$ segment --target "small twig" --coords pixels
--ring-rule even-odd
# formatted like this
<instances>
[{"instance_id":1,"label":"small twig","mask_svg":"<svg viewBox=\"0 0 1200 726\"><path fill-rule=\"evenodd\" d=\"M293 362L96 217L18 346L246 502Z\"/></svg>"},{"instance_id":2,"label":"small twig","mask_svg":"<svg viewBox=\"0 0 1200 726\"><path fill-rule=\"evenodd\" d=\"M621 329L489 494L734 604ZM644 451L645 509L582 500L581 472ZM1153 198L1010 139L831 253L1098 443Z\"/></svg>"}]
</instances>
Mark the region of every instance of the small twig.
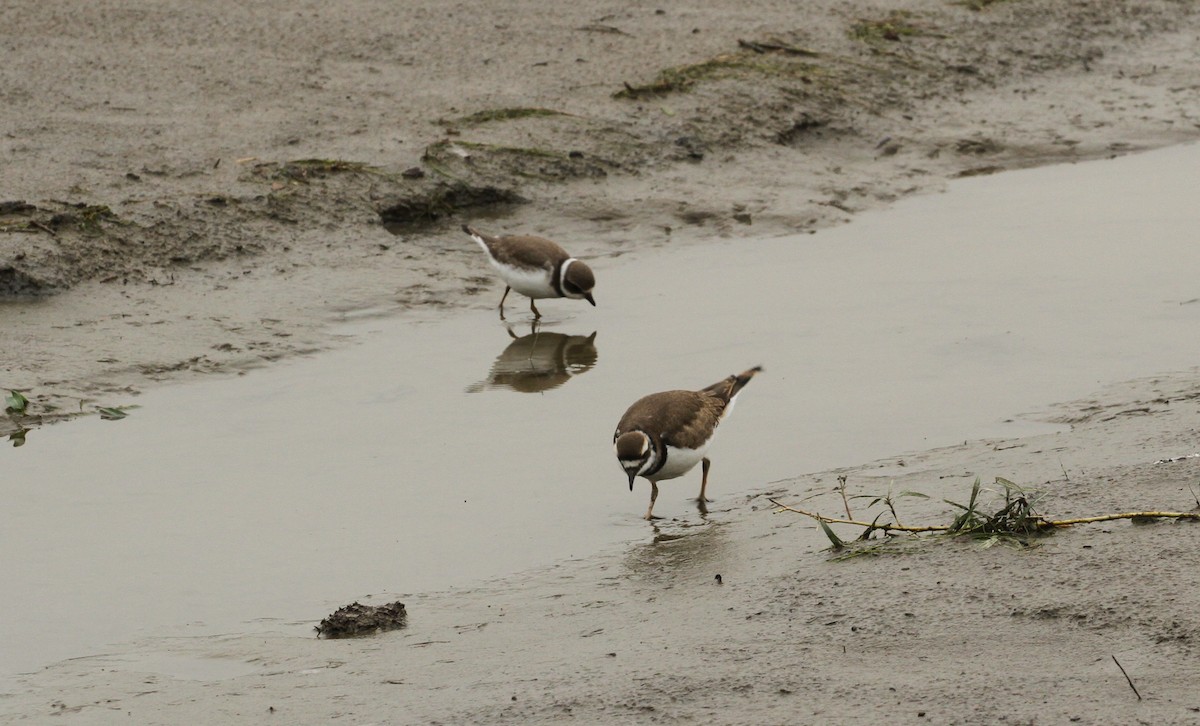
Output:
<instances>
[{"instance_id":1,"label":"small twig","mask_svg":"<svg viewBox=\"0 0 1200 726\"><path fill-rule=\"evenodd\" d=\"M593 32L610 34L629 35L629 34L617 27L598 23L593 23L576 28L577 31L588 32Z\"/></svg>"},{"instance_id":2,"label":"small twig","mask_svg":"<svg viewBox=\"0 0 1200 726\"><path fill-rule=\"evenodd\" d=\"M838 484L838 490L841 495L844 504L846 515L848 519L853 519L848 501L846 495L847 475L842 474L837 476Z\"/></svg>"},{"instance_id":3,"label":"small twig","mask_svg":"<svg viewBox=\"0 0 1200 726\"><path fill-rule=\"evenodd\" d=\"M834 518L785 505L772 498L768 498L769 501L784 510L801 514L817 520L829 523L849 524L861 527L872 527L877 530L890 531L917 532L928 532L947 531L951 528L947 526L905 526L894 524L875 524L848 519Z\"/></svg>"},{"instance_id":4,"label":"small twig","mask_svg":"<svg viewBox=\"0 0 1200 726\"><path fill-rule=\"evenodd\" d=\"M1167 518L1200 520L1200 512L1147 511L1149 512L1130 512L1071 519L1046 521L1045 525L1049 527L1063 527L1075 525L1124 519L1149 518Z\"/></svg>"},{"instance_id":5,"label":"small twig","mask_svg":"<svg viewBox=\"0 0 1200 726\"><path fill-rule=\"evenodd\" d=\"M1114 654L1110 654L1112 659L1126 679L1129 685L1137 697L1138 701L1143 700L1132 680L1121 664L1119 662Z\"/></svg>"},{"instance_id":6,"label":"small twig","mask_svg":"<svg viewBox=\"0 0 1200 726\"><path fill-rule=\"evenodd\" d=\"M748 40L738 39L738 43L739 47L759 53L765 53L773 51L778 51L786 54L803 56L808 57L817 57L821 54L809 49L790 45L778 42L746 41Z\"/></svg>"},{"instance_id":7,"label":"small twig","mask_svg":"<svg viewBox=\"0 0 1200 726\"><path fill-rule=\"evenodd\" d=\"M57 236L57 232L53 229L42 223L36 220L31 220L28 222L29 226L30 226L45 232L53 236Z\"/></svg>"},{"instance_id":8,"label":"small twig","mask_svg":"<svg viewBox=\"0 0 1200 726\"><path fill-rule=\"evenodd\" d=\"M1130 512L1061 520L1040 520L1039 528L1046 529L1098 522L1140 518L1165 518L1200 520L1200 512L1146 511L1148 512ZM939 532L953 530L951 526L932 525L928 526L905 526L897 524L882 524L830 517L785 505L771 497L767 499L781 509L804 515L817 520L829 523L846 524L867 528L888 531L917 532Z\"/></svg>"}]
</instances>

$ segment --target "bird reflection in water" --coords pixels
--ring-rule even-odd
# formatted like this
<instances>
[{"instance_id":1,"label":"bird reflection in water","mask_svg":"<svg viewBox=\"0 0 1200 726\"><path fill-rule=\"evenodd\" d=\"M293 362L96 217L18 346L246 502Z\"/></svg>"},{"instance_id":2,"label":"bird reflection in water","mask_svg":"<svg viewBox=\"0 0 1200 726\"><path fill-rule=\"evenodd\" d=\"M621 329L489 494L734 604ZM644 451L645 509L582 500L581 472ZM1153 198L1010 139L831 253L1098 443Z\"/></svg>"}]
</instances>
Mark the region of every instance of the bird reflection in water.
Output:
<instances>
[{"instance_id":1,"label":"bird reflection in water","mask_svg":"<svg viewBox=\"0 0 1200 726\"><path fill-rule=\"evenodd\" d=\"M518 337L511 326L506 326L512 341L496 358L486 379L468 387L466 392L477 392L487 389L506 388L525 393L542 392L561 386L571 378L592 369L599 357L595 344L596 332L586 336L541 331L539 324L534 322L529 334Z\"/></svg>"}]
</instances>

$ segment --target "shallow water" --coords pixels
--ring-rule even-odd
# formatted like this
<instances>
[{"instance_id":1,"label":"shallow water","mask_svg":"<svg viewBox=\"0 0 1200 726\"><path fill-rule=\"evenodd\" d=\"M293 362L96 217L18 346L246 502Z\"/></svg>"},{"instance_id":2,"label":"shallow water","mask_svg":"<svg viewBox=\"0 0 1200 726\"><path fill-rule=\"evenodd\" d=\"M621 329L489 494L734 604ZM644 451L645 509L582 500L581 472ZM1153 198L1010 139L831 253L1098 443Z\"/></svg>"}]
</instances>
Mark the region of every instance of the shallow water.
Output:
<instances>
[{"instance_id":1,"label":"shallow water","mask_svg":"<svg viewBox=\"0 0 1200 726\"><path fill-rule=\"evenodd\" d=\"M337 324L354 343L337 351L251 373L154 391L124 421L85 420L29 432L25 446L0 449L0 579L5 585L0 672L21 670L147 636L280 629L301 633L338 606L373 593L411 593L472 583L654 537L641 517L649 495L644 481L631 493L611 451L611 431L626 406L645 392L702 386L758 363L766 368L746 389L711 453L714 519L739 506L739 496L786 477L981 437L1016 436L1049 428L1017 415L1090 393L1107 383L1196 365L1200 250L1196 243L1200 145L1112 160L962 180L943 195L911 199L837 229L785 239L738 239L596 260L598 309L575 301L544 301L546 323L532 339L523 298L509 303L511 333L492 310L386 317L362 310ZM655 513L695 522L699 472L665 483Z\"/></svg>"}]
</instances>

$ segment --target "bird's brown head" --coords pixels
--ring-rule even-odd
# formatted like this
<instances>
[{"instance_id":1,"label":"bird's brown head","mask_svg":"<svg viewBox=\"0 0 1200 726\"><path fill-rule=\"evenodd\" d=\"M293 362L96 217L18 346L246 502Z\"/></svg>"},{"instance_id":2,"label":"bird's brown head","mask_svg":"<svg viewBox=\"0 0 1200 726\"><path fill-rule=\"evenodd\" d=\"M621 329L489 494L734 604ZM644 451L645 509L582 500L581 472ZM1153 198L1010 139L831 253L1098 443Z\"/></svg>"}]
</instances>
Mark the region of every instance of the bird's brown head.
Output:
<instances>
[{"instance_id":1,"label":"bird's brown head","mask_svg":"<svg viewBox=\"0 0 1200 726\"><path fill-rule=\"evenodd\" d=\"M622 434L615 439L614 447L618 460L628 477L630 489L632 491L635 478L651 464L654 454L649 437L641 431L633 431Z\"/></svg>"},{"instance_id":2,"label":"bird's brown head","mask_svg":"<svg viewBox=\"0 0 1200 726\"><path fill-rule=\"evenodd\" d=\"M566 265L562 273L561 289L565 297L576 299L584 299L594 306L596 305L592 292L595 285L594 273L586 264L578 260L572 259Z\"/></svg>"}]
</instances>

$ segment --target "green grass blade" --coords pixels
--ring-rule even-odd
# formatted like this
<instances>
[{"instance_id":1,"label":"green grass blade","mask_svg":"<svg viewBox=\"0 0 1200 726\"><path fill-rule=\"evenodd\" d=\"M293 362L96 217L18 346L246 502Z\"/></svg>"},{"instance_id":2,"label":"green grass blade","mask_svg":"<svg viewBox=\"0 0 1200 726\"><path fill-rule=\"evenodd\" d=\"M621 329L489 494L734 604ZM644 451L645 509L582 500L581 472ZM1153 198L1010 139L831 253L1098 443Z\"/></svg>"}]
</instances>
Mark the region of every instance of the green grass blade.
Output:
<instances>
[{"instance_id":1,"label":"green grass blade","mask_svg":"<svg viewBox=\"0 0 1200 726\"><path fill-rule=\"evenodd\" d=\"M837 536L824 520L818 519L820 525L824 532L831 542L833 550L841 550L846 547L845 543Z\"/></svg>"}]
</instances>

